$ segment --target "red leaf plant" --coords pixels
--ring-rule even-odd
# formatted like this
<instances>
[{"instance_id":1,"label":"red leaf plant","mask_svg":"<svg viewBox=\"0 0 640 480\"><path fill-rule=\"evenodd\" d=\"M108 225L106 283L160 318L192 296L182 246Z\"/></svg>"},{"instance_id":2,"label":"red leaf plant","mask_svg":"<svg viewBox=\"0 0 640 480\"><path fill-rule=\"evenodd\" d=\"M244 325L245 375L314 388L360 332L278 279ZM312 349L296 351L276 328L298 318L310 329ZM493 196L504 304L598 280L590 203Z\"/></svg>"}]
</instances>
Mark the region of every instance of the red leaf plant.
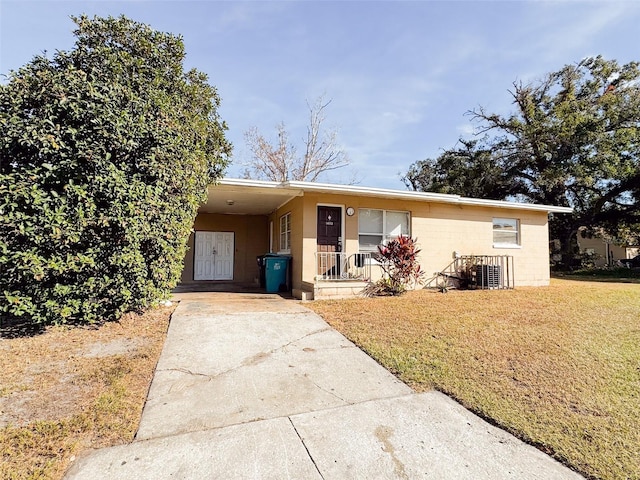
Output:
<instances>
[{"instance_id":1,"label":"red leaf plant","mask_svg":"<svg viewBox=\"0 0 640 480\"><path fill-rule=\"evenodd\" d=\"M422 282L423 272L417 258L421 250L417 248L417 240L410 237L401 235L383 245L378 246L378 258L381 267L384 273L383 277L377 282L369 286L364 293L369 296L380 295L398 295L404 293L409 286L414 286Z\"/></svg>"}]
</instances>

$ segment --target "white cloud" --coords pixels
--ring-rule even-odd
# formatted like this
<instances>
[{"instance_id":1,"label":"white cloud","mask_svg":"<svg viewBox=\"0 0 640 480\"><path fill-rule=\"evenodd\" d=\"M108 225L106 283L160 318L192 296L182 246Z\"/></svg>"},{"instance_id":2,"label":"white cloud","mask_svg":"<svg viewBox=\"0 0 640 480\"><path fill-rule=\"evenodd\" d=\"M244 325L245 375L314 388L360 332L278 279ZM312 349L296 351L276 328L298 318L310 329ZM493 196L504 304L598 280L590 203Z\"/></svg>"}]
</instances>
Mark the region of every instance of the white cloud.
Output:
<instances>
[{"instance_id":1,"label":"white cloud","mask_svg":"<svg viewBox=\"0 0 640 480\"><path fill-rule=\"evenodd\" d=\"M464 123L466 124L460 124L456 126L456 131L460 133L461 136L465 137L469 137L473 136L476 132L476 127L469 123Z\"/></svg>"},{"instance_id":2,"label":"white cloud","mask_svg":"<svg viewBox=\"0 0 640 480\"><path fill-rule=\"evenodd\" d=\"M211 21L209 25L211 33L221 33L228 31L235 33L239 30L245 30L265 22L265 17L269 17L277 14L286 8L286 2L222 2L225 8L216 8L216 14L211 16Z\"/></svg>"},{"instance_id":3,"label":"white cloud","mask_svg":"<svg viewBox=\"0 0 640 480\"><path fill-rule=\"evenodd\" d=\"M639 5L632 2L538 2L530 4L528 29L525 33L526 38L532 39L528 46L524 45L526 49L534 60L534 64L542 62L546 64L556 64L558 69L564 64L573 62L590 55L585 50L592 51L593 40L606 30L611 35L615 30L615 25L628 16L631 10L637 14Z\"/></svg>"}]
</instances>

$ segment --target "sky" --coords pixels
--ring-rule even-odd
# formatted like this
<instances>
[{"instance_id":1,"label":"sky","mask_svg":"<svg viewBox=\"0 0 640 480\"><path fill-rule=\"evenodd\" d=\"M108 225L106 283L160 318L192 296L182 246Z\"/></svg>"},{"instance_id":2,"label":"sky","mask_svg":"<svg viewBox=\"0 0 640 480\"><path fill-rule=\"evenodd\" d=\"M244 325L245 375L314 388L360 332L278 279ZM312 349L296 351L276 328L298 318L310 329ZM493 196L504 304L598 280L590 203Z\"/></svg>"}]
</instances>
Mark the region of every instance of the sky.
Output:
<instances>
[{"instance_id":1,"label":"sky","mask_svg":"<svg viewBox=\"0 0 640 480\"><path fill-rule=\"evenodd\" d=\"M35 55L74 47L72 15L126 16L158 30L183 35L187 57L184 66L205 72L221 97L220 115L228 125L227 137L235 147L227 177L240 177L251 156L244 135L253 126L266 137L275 140L277 124L284 122L291 141L302 151L309 113L307 104L322 96L332 101L326 110L325 128L337 131L339 144L351 160L351 166L324 177L325 182L345 183L355 178L361 186L404 189L401 177L415 161L436 157L445 149L454 147L459 138L472 138L478 127L466 113L481 106L492 112L505 115L513 111L509 90L514 82L535 83L548 73L596 54L623 63L640 60L640 1L390 1L150 1L62 1L0 0L0 75L4 75L30 61Z\"/></svg>"}]
</instances>

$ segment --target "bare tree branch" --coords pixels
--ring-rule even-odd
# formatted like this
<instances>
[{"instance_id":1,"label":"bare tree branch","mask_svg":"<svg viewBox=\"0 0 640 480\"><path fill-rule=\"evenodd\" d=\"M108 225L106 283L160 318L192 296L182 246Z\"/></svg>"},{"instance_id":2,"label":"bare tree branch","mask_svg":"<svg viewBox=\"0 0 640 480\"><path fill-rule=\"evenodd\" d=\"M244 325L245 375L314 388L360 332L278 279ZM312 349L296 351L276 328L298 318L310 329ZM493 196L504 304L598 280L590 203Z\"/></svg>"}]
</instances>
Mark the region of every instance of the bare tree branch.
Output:
<instances>
[{"instance_id":1,"label":"bare tree branch","mask_svg":"<svg viewBox=\"0 0 640 480\"><path fill-rule=\"evenodd\" d=\"M333 130L325 131L323 126L326 119L325 112L332 100L326 101L322 95L312 104L306 102L309 110L309 123L307 127L307 135L304 141L304 154L301 158L297 156L295 147L289 142L288 133L283 122L277 126L278 139L276 143L271 143L262 136L255 127L245 133L245 138L253 156L245 171L245 178L252 178L276 181L317 181L325 173L348 166L350 162L345 151L338 146L337 131Z\"/></svg>"}]
</instances>

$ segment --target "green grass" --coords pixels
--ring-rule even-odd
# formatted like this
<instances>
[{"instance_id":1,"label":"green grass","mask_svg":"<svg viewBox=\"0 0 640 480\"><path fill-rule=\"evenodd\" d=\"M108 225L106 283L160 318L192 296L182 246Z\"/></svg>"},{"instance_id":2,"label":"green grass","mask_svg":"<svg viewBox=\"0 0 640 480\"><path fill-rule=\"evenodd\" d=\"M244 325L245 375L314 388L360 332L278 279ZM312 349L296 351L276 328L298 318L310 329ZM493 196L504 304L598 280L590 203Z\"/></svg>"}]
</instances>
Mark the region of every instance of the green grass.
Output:
<instances>
[{"instance_id":1,"label":"green grass","mask_svg":"<svg viewBox=\"0 0 640 480\"><path fill-rule=\"evenodd\" d=\"M586 268L584 269L576 270L570 273L558 273L557 276L561 278L580 280L601 281L606 281L620 283L640 283L640 270L636 269L622 268Z\"/></svg>"},{"instance_id":2,"label":"green grass","mask_svg":"<svg viewBox=\"0 0 640 480\"><path fill-rule=\"evenodd\" d=\"M309 305L330 323L397 376L419 392L436 388L450 395L466 407L553 456L588 477L607 479L640 479L640 287L636 284L554 280L550 287L524 288L508 291L455 291L445 294L423 290L398 297L316 302Z\"/></svg>"}]
</instances>

